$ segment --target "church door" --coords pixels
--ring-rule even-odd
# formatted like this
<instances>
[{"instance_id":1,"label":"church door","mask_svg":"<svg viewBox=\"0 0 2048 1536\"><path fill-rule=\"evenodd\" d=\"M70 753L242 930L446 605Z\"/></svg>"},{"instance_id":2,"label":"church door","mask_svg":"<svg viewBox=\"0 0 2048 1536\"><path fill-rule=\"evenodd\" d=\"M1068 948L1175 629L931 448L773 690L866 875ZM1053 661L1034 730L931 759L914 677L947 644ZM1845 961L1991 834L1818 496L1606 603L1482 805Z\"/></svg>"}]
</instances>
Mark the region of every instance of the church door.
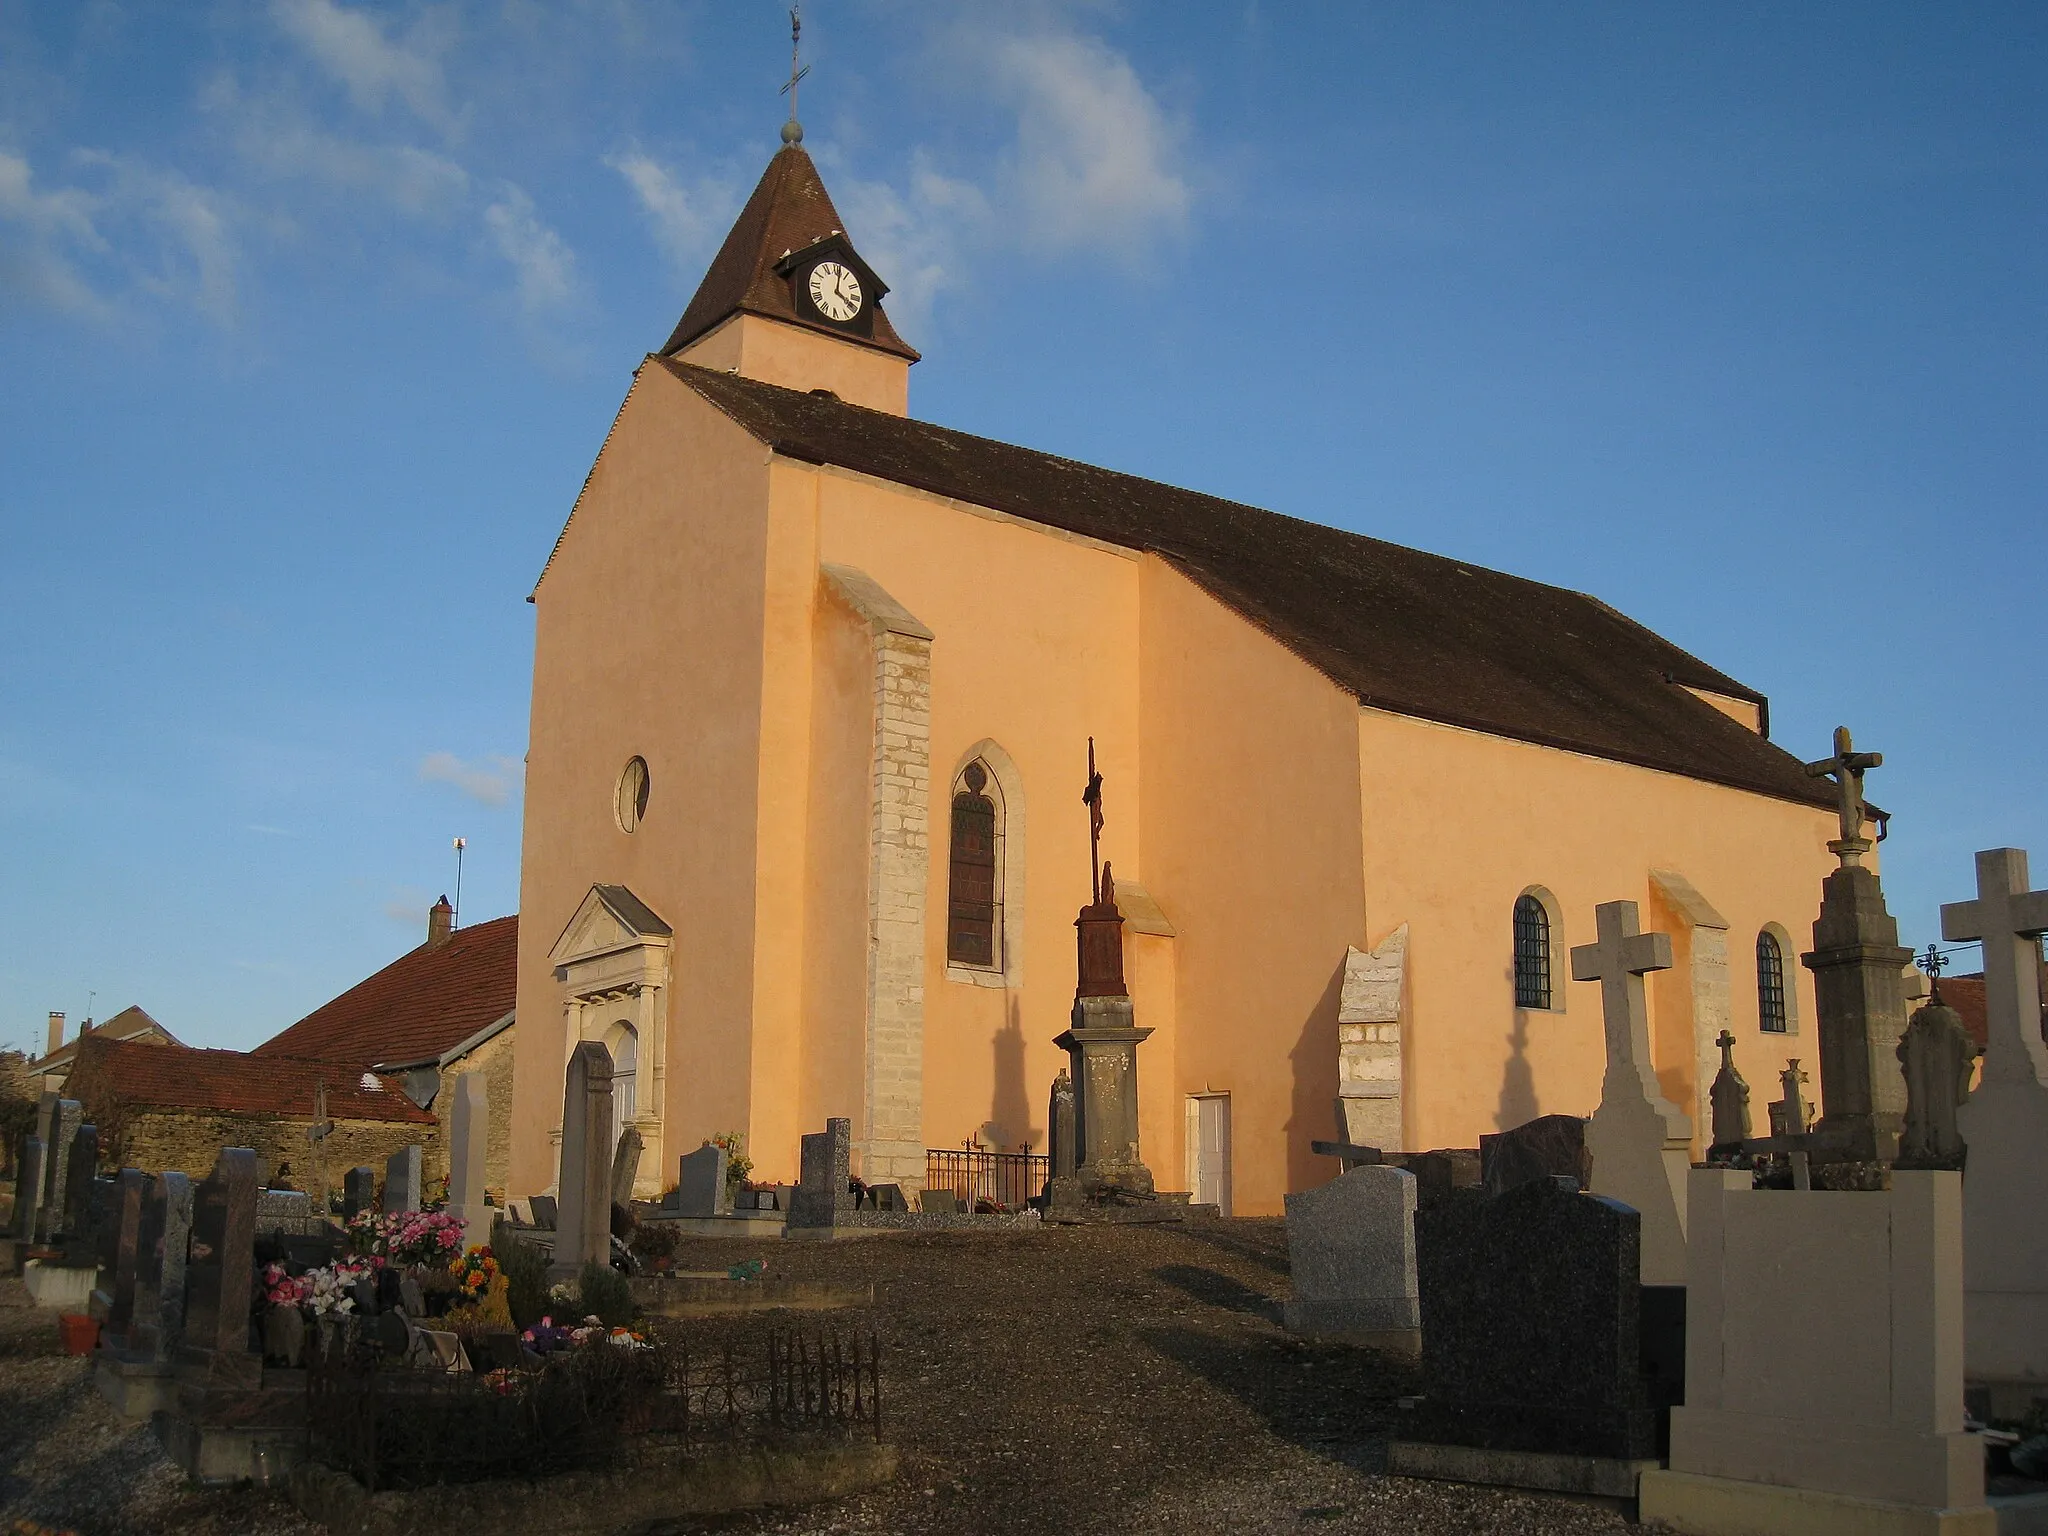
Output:
<instances>
[{"instance_id":1,"label":"church door","mask_svg":"<svg viewBox=\"0 0 2048 1536\"><path fill-rule=\"evenodd\" d=\"M1187 1156L1192 1202L1216 1205L1224 1217L1231 1214L1231 1123L1229 1094L1191 1096L1188 1101Z\"/></svg>"}]
</instances>

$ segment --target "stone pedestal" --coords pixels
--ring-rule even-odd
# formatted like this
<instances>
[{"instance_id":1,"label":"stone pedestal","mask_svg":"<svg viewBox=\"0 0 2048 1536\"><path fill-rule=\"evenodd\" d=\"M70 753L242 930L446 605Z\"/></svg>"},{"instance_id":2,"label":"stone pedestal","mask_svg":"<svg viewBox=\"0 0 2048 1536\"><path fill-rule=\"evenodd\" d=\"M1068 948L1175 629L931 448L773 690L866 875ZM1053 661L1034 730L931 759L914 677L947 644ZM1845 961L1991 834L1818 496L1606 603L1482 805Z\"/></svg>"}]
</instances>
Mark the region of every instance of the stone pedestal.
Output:
<instances>
[{"instance_id":1,"label":"stone pedestal","mask_svg":"<svg viewBox=\"0 0 2048 1536\"><path fill-rule=\"evenodd\" d=\"M1820 1054L1821 1118L1815 1127L1814 1162L1887 1162L1895 1157L1904 1119L1905 1088L1896 1053L1906 1025L1901 973L1912 952L1899 944L1896 923L1887 910L1877 874L1859 864L1844 864L1825 878L1821 911L1814 925L1814 948L1801 961L1813 973Z\"/></svg>"},{"instance_id":2,"label":"stone pedestal","mask_svg":"<svg viewBox=\"0 0 2048 1536\"><path fill-rule=\"evenodd\" d=\"M1154 1181L1140 1154L1137 1048L1153 1031L1135 1026L1133 1003L1128 996L1077 997L1070 1027L1053 1042L1070 1055L1070 1075L1075 1086L1077 1165L1072 1179L1053 1179L1052 1202L1066 1204L1154 1198Z\"/></svg>"},{"instance_id":3,"label":"stone pedestal","mask_svg":"<svg viewBox=\"0 0 2048 1536\"><path fill-rule=\"evenodd\" d=\"M1688 1533L1921 1532L1991 1536L1998 1524L1984 1500L1983 1448L1963 1427L1962 1209L1959 1174L1896 1170L1889 1193L1757 1191L1748 1172L1701 1168L1691 1174L1685 1403L1672 1412L1669 1470L1645 1472L1640 1487L1640 1517Z\"/></svg>"}]
</instances>

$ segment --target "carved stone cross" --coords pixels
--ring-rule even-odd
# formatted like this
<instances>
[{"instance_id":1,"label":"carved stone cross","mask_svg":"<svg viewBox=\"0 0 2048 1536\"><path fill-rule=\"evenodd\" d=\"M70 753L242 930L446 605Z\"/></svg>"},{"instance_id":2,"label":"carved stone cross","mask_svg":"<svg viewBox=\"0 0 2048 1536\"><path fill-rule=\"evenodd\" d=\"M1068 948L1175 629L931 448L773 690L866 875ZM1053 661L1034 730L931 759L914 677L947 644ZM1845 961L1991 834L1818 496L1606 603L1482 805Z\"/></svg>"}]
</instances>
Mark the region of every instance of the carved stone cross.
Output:
<instances>
[{"instance_id":1,"label":"carved stone cross","mask_svg":"<svg viewBox=\"0 0 2048 1536\"><path fill-rule=\"evenodd\" d=\"M1948 941L1982 940L1987 1016L1987 1044L1982 1073L1983 1081L2037 1082L2048 1085L2048 1052L2041 1035L2040 935L2048 930L2048 891L2029 891L2028 857L2024 849L2002 848L1976 853L1978 898L1941 907L1942 935Z\"/></svg>"},{"instance_id":2,"label":"carved stone cross","mask_svg":"<svg viewBox=\"0 0 2048 1536\"><path fill-rule=\"evenodd\" d=\"M1811 776L1832 779L1837 787L1839 840L1829 845L1845 867L1856 867L1871 845L1861 834L1867 815L1862 790L1863 778L1866 770L1882 765L1882 754L1854 752L1849 728L1842 726L1834 731L1835 752L1832 757L1805 765L1805 772Z\"/></svg>"},{"instance_id":3,"label":"carved stone cross","mask_svg":"<svg viewBox=\"0 0 2048 1536\"><path fill-rule=\"evenodd\" d=\"M1667 934L1640 932L1637 904L1628 900L1600 904L1595 908L1597 943L1573 947L1570 953L1573 980L1600 982L1606 1040L1608 1082L1603 1085L1603 1098L1611 1094L1615 1075L1633 1071L1645 1096L1655 1103L1663 1098L1652 1069L1643 974L1672 967L1671 943Z\"/></svg>"}]
</instances>

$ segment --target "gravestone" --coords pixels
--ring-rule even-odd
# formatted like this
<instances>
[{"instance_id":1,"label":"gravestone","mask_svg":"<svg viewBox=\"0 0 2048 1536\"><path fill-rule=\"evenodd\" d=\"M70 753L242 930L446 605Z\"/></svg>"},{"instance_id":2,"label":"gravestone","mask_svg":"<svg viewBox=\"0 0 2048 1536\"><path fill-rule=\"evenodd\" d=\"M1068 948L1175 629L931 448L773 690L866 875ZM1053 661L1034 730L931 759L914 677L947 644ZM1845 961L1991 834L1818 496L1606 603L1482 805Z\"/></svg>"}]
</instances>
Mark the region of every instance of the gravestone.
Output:
<instances>
[{"instance_id":1,"label":"gravestone","mask_svg":"<svg viewBox=\"0 0 2048 1536\"><path fill-rule=\"evenodd\" d=\"M709 1143L680 1158L676 1203L677 1212L684 1217L710 1217L730 1214L727 1178L728 1156L725 1147Z\"/></svg>"},{"instance_id":2,"label":"gravestone","mask_svg":"<svg viewBox=\"0 0 2048 1536\"><path fill-rule=\"evenodd\" d=\"M345 1220L351 1220L360 1213L374 1209L376 1204L377 1176L375 1168L370 1166L356 1166L345 1173L343 1207Z\"/></svg>"},{"instance_id":3,"label":"gravestone","mask_svg":"<svg viewBox=\"0 0 2048 1536\"><path fill-rule=\"evenodd\" d=\"M868 1196L873 1209L882 1212L908 1212L909 1205L900 1185L895 1183L879 1183L869 1187Z\"/></svg>"},{"instance_id":4,"label":"gravestone","mask_svg":"<svg viewBox=\"0 0 2048 1536\"><path fill-rule=\"evenodd\" d=\"M620 1134L613 1154L609 1185L611 1205L630 1208L643 1151L643 1139L638 1129L629 1124Z\"/></svg>"},{"instance_id":5,"label":"gravestone","mask_svg":"<svg viewBox=\"0 0 2048 1536\"><path fill-rule=\"evenodd\" d=\"M1976 854L1977 898L1941 908L1943 938L1951 941L1982 940L1984 963L1987 1043L1979 1082L1956 1116L1968 1159L1963 1191L1966 1370L1972 1382L2017 1384L2020 1402L2036 1393L2048 1394L2048 1177L2048 1049L2041 1037L2040 933L2048 927L2048 891L2030 891L2026 852L2003 847Z\"/></svg>"},{"instance_id":6,"label":"gravestone","mask_svg":"<svg viewBox=\"0 0 2048 1536\"><path fill-rule=\"evenodd\" d=\"M1414 1227L1417 1193L1415 1176L1390 1166L1366 1166L1353 1169L1315 1190L1285 1196L1288 1250L1294 1297L1283 1304L1283 1325L1296 1334L1336 1339L1413 1354L1420 1349L1420 1320Z\"/></svg>"},{"instance_id":7,"label":"gravestone","mask_svg":"<svg viewBox=\"0 0 2048 1536\"><path fill-rule=\"evenodd\" d=\"M385 1172L383 1210L385 1214L417 1212L420 1208L421 1193L422 1149L418 1144L412 1144L391 1155L387 1160Z\"/></svg>"},{"instance_id":8,"label":"gravestone","mask_svg":"<svg viewBox=\"0 0 2048 1536\"><path fill-rule=\"evenodd\" d=\"M556 1197L536 1195L528 1202L533 1226L538 1230L557 1230L559 1216L559 1207Z\"/></svg>"},{"instance_id":9,"label":"gravestone","mask_svg":"<svg viewBox=\"0 0 2048 1536\"><path fill-rule=\"evenodd\" d=\"M1573 980L1600 982L1607 1061L1600 1104L1585 1131L1593 1192L1619 1201L1641 1214L1639 1245L1644 1285L1683 1285L1685 1267L1683 1198L1690 1161L1691 1122L1687 1115L1663 1096L1652 1067L1643 975L1672 966L1671 945L1666 934L1640 932L1637 905L1626 900L1596 905L1597 942L1570 950Z\"/></svg>"},{"instance_id":10,"label":"gravestone","mask_svg":"<svg viewBox=\"0 0 2048 1536\"><path fill-rule=\"evenodd\" d=\"M787 1225L792 1228L832 1227L855 1209L849 1186L850 1120L843 1118L829 1118L824 1132L803 1135L800 1144L800 1183L793 1192Z\"/></svg>"},{"instance_id":11,"label":"gravestone","mask_svg":"<svg viewBox=\"0 0 2048 1536\"><path fill-rule=\"evenodd\" d=\"M1709 1091L1712 1120L1711 1139L1706 1161L1713 1164L1734 1162L1747 1157L1745 1145L1751 1137L1750 1090L1733 1061L1734 1035L1724 1028L1716 1042L1722 1053L1721 1063Z\"/></svg>"},{"instance_id":12,"label":"gravestone","mask_svg":"<svg viewBox=\"0 0 2048 1536\"><path fill-rule=\"evenodd\" d=\"M32 1242L35 1236L47 1172L46 1144L41 1137L31 1134L22 1139L16 1185L16 1204L13 1212L10 1230L12 1237L23 1243Z\"/></svg>"},{"instance_id":13,"label":"gravestone","mask_svg":"<svg viewBox=\"0 0 2048 1536\"><path fill-rule=\"evenodd\" d=\"M66 1266L98 1268L102 1216L111 1212L111 1182L98 1178L98 1133L95 1125L81 1124L74 1135L67 1167L67 1186L64 1193L61 1233Z\"/></svg>"},{"instance_id":14,"label":"gravestone","mask_svg":"<svg viewBox=\"0 0 2048 1536\"><path fill-rule=\"evenodd\" d=\"M1078 981L1068 1029L1053 1042L1068 1053L1075 1091L1077 1161L1072 1178L1050 1180L1050 1204L1119 1203L1156 1198L1153 1175L1142 1159L1139 1130L1138 1048L1153 1031L1135 1025L1134 1006L1123 977L1122 939L1123 917L1116 906L1112 870L1106 862L1101 868L1097 896L1077 917Z\"/></svg>"},{"instance_id":15,"label":"gravestone","mask_svg":"<svg viewBox=\"0 0 2048 1536\"><path fill-rule=\"evenodd\" d=\"M138 1169L126 1168L117 1177L114 1218L108 1223L106 1253L102 1263L101 1287L106 1300L103 1333L112 1348L123 1349L132 1323L139 1266L143 1211L147 1200L150 1177Z\"/></svg>"},{"instance_id":16,"label":"gravestone","mask_svg":"<svg viewBox=\"0 0 2048 1536\"><path fill-rule=\"evenodd\" d=\"M249 1347L254 1288L254 1250L259 1171L257 1154L248 1148L222 1148L211 1175L194 1191L192 1228L187 1268L185 1327L178 1363L194 1372L207 1384L251 1389L260 1384L261 1356Z\"/></svg>"},{"instance_id":17,"label":"gravestone","mask_svg":"<svg viewBox=\"0 0 2048 1536\"><path fill-rule=\"evenodd\" d=\"M1639 1215L1619 1201L1578 1192L1567 1177L1525 1184L1495 1198L1464 1190L1416 1214L1415 1225L1421 1308L1423 1396L1400 1440L1425 1445L1390 1451L1389 1470L1414 1475L1462 1476L1450 1446L1521 1461L1528 1486L1575 1487L1575 1492L1631 1494L1641 1465L1655 1463L1656 1419L1641 1367ZM1528 1469L1562 1465L1565 1481L1543 1482Z\"/></svg>"},{"instance_id":18,"label":"gravestone","mask_svg":"<svg viewBox=\"0 0 2048 1536\"><path fill-rule=\"evenodd\" d=\"M82 1106L75 1100L59 1099L54 1107L46 1161L47 1171L37 1223L36 1239L47 1246L64 1235L70 1162L74 1141L82 1119Z\"/></svg>"},{"instance_id":19,"label":"gravestone","mask_svg":"<svg viewBox=\"0 0 2048 1536\"><path fill-rule=\"evenodd\" d=\"M1073 1079L1064 1066L1054 1080L1049 1097L1049 1125L1048 1160L1050 1179L1073 1178L1077 1161L1077 1122Z\"/></svg>"},{"instance_id":20,"label":"gravestone","mask_svg":"<svg viewBox=\"0 0 2048 1536\"><path fill-rule=\"evenodd\" d=\"M1538 1117L1506 1131L1479 1137L1480 1186L1488 1195L1498 1195L1526 1183L1558 1176L1570 1177L1582 1189L1589 1181L1590 1161L1586 1143L1586 1121L1581 1117L1557 1114Z\"/></svg>"},{"instance_id":21,"label":"gravestone","mask_svg":"<svg viewBox=\"0 0 2048 1536\"><path fill-rule=\"evenodd\" d=\"M612 1059L603 1044L584 1040L572 1051L566 1072L561 1157L558 1179L559 1209L550 1278L559 1281L575 1278L586 1262L609 1264L612 1151L609 1131L613 1121Z\"/></svg>"},{"instance_id":22,"label":"gravestone","mask_svg":"<svg viewBox=\"0 0 2048 1536\"><path fill-rule=\"evenodd\" d=\"M1808 775L1833 779L1838 795L1839 837L1827 845L1840 862L1824 881L1821 909L1813 928L1814 948L1801 961L1813 974L1819 1040L1821 1115L1810 1154L1815 1162L1875 1164L1893 1159L1903 1123L1904 1085L1896 1066L1896 1049L1906 1023L1901 973L1912 953L1898 943L1897 924L1888 912L1877 874L1861 862L1875 845L1861 833L1869 814L1862 796L1863 774L1882 763L1882 754L1855 752L1847 728L1836 728L1834 757L1807 765Z\"/></svg>"},{"instance_id":23,"label":"gravestone","mask_svg":"<svg viewBox=\"0 0 2048 1536\"><path fill-rule=\"evenodd\" d=\"M1931 1000L1913 1013L1897 1051L1906 1085L1904 1124L1895 1168L1963 1170L1966 1148L1958 1127L1958 1111L1969 1097L1974 1064L1979 1053L1959 1014L1941 1001L1937 984L1931 991Z\"/></svg>"},{"instance_id":24,"label":"gravestone","mask_svg":"<svg viewBox=\"0 0 2048 1536\"><path fill-rule=\"evenodd\" d=\"M918 1192L918 1209L923 1213L957 1215L963 1212L962 1202L957 1192L949 1189L936 1189L926 1188Z\"/></svg>"},{"instance_id":25,"label":"gravestone","mask_svg":"<svg viewBox=\"0 0 2048 1536\"><path fill-rule=\"evenodd\" d=\"M463 1250L489 1243L492 1215L484 1201L489 1127L487 1082L480 1071L460 1073L454 1080L451 1116L450 1166L447 1213L464 1223Z\"/></svg>"},{"instance_id":26,"label":"gravestone","mask_svg":"<svg viewBox=\"0 0 2048 1536\"><path fill-rule=\"evenodd\" d=\"M1749 1172L1702 1168L1691 1175L1685 1401L1671 1413L1669 1470L1646 1470L1640 1484L1640 1518L1678 1532L1936 1532L1949 1536L1993 1536L2001 1524L1985 1503L1985 1448L1964 1426L1962 1176L1950 1171L1893 1170L1890 1190L1801 1192L1755 1188Z\"/></svg>"},{"instance_id":27,"label":"gravestone","mask_svg":"<svg viewBox=\"0 0 2048 1536\"><path fill-rule=\"evenodd\" d=\"M133 1318L128 1335L129 1354L162 1363L170 1363L182 1342L186 1303L188 1261L194 1211L194 1186L187 1175L174 1171L157 1175L151 1185L138 1238L138 1270Z\"/></svg>"}]
</instances>

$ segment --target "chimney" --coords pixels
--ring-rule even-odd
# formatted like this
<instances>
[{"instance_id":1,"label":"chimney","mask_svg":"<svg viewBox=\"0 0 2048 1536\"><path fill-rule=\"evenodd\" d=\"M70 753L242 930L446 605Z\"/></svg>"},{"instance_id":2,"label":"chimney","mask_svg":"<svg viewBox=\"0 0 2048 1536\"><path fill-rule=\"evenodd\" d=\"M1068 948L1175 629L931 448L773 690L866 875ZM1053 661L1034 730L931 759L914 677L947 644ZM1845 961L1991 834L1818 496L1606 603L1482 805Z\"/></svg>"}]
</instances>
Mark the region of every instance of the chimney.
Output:
<instances>
[{"instance_id":1,"label":"chimney","mask_svg":"<svg viewBox=\"0 0 2048 1536\"><path fill-rule=\"evenodd\" d=\"M51 1011L48 1015L48 1039L47 1054L53 1054L64 1045L66 1014L60 1011Z\"/></svg>"},{"instance_id":2,"label":"chimney","mask_svg":"<svg viewBox=\"0 0 2048 1536\"><path fill-rule=\"evenodd\" d=\"M453 909L445 893L429 911L426 943L430 947L437 947L447 942L452 934Z\"/></svg>"}]
</instances>

